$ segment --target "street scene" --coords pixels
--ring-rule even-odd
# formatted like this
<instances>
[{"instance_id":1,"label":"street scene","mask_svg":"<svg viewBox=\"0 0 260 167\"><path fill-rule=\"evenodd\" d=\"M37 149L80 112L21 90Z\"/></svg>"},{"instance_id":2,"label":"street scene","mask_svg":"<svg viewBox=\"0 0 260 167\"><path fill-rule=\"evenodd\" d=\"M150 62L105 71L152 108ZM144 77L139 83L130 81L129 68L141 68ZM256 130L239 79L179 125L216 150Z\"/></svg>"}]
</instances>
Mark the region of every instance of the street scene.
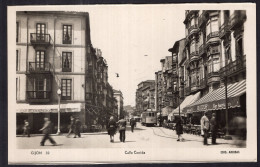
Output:
<instances>
[{"instance_id":1,"label":"street scene","mask_svg":"<svg viewBox=\"0 0 260 167\"><path fill-rule=\"evenodd\" d=\"M16 144L18 149L115 148L240 148L246 148L247 134L247 92L246 85L247 81L246 58L251 44L244 42L249 30L247 10L173 10L166 8L164 12L159 12L155 7L132 10L108 10L110 14L96 14L95 10L89 11L16 11ZM147 13L151 13L151 17L147 18Z\"/></svg>"},{"instance_id":2,"label":"street scene","mask_svg":"<svg viewBox=\"0 0 260 167\"><path fill-rule=\"evenodd\" d=\"M45 147L41 147L39 144L43 136L37 135L32 135L31 138L27 138L20 136L17 137L17 147L20 149L60 149L73 148L77 149L82 148L152 148L150 147L158 148L156 147L165 148L190 148L188 147L200 148L203 141L203 138L197 135L186 134L182 135L185 140L186 141L178 143L177 140L178 137L175 132L169 129L164 128L160 127L148 127L142 126L139 122L134 130L133 134L129 125L127 126L126 133L126 139L125 143L120 142L118 131L115 137L114 143L111 143L108 134L104 132L96 133L83 133L81 138L76 138L76 139L72 137L68 138L64 135L59 136L55 135L53 137L58 144L54 147L48 140ZM237 147L235 142L230 140L218 139L218 145L209 145L208 148L232 148ZM210 139L208 143L211 143Z\"/></svg>"}]
</instances>

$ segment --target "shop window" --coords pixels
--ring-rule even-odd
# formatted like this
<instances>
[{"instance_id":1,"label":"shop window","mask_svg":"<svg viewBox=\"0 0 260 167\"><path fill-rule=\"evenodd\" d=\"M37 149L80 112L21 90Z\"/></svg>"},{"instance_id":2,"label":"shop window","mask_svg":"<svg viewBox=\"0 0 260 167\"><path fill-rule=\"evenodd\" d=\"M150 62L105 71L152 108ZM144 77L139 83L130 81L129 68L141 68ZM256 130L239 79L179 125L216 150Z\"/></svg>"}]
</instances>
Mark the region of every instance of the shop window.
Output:
<instances>
[{"instance_id":1,"label":"shop window","mask_svg":"<svg viewBox=\"0 0 260 167\"><path fill-rule=\"evenodd\" d=\"M70 79L62 79L61 82L61 91L62 91L61 95L61 99L64 100L71 100L71 89L72 85L70 84L72 84L72 80Z\"/></svg>"}]
</instances>

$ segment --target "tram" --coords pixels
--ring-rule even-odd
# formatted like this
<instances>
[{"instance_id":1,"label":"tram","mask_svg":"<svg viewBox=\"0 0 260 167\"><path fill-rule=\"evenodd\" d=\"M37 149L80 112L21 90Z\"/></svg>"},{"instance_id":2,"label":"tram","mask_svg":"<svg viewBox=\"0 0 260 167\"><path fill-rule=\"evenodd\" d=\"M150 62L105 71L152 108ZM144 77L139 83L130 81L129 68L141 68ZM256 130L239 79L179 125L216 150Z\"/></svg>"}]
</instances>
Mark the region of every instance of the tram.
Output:
<instances>
[{"instance_id":1,"label":"tram","mask_svg":"<svg viewBox=\"0 0 260 167\"><path fill-rule=\"evenodd\" d=\"M147 126L152 126L157 125L157 116L156 112L146 111L148 112L143 112L141 115L141 124Z\"/></svg>"}]
</instances>

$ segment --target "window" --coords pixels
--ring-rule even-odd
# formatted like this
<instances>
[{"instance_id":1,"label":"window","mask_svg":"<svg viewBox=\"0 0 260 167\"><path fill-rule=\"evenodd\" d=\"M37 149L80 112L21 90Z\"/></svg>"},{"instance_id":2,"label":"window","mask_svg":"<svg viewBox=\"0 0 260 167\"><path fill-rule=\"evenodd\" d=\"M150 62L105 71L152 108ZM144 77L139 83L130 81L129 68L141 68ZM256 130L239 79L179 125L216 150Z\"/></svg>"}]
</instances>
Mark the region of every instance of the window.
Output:
<instances>
[{"instance_id":1,"label":"window","mask_svg":"<svg viewBox=\"0 0 260 167\"><path fill-rule=\"evenodd\" d=\"M64 100L71 100L71 81L73 80L69 79L62 79L61 82L62 82L61 85L61 91L62 91L61 95L61 99Z\"/></svg>"},{"instance_id":2,"label":"window","mask_svg":"<svg viewBox=\"0 0 260 167\"><path fill-rule=\"evenodd\" d=\"M72 62L71 64L72 57L72 53L70 52L62 52L62 71L65 72L71 72L71 66Z\"/></svg>"},{"instance_id":3,"label":"window","mask_svg":"<svg viewBox=\"0 0 260 167\"><path fill-rule=\"evenodd\" d=\"M18 78L16 78L16 99L17 101L17 97L18 87Z\"/></svg>"},{"instance_id":4,"label":"window","mask_svg":"<svg viewBox=\"0 0 260 167\"><path fill-rule=\"evenodd\" d=\"M219 58L217 57L218 58L213 58L213 72L218 72L220 68Z\"/></svg>"},{"instance_id":5,"label":"window","mask_svg":"<svg viewBox=\"0 0 260 167\"><path fill-rule=\"evenodd\" d=\"M19 52L20 51L16 50L16 71L20 70L19 69Z\"/></svg>"},{"instance_id":6,"label":"window","mask_svg":"<svg viewBox=\"0 0 260 167\"><path fill-rule=\"evenodd\" d=\"M18 42L19 30L19 22L16 22L16 42Z\"/></svg>"},{"instance_id":7,"label":"window","mask_svg":"<svg viewBox=\"0 0 260 167\"><path fill-rule=\"evenodd\" d=\"M63 25L63 44L71 44L72 40L72 25Z\"/></svg>"},{"instance_id":8,"label":"window","mask_svg":"<svg viewBox=\"0 0 260 167\"><path fill-rule=\"evenodd\" d=\"M211 54L219 53L219 46L212 46L211 49Z\"/></svg>"},{"instance_id":9,"label":"window","mask_svg":"<svg viewBox=\"0 0 260 167\"><path fill-rule=\"evenodd\" d=\"M45 51L36 51L36 58L35 63L36 61L36 67L35 65L36 70L44 70L45 68Z\"/></svg>"},{"instance_id":10,"label":"window","mask_svg":"<svg viewBox=\"0 0 260 167\"><path fill-rule=\"evenodd\" d=\"M37 23L36 28L36 40L39 41L44 41L45 43L45 38L46 28L46 24L41 23Z\"/></svg>"}]
</instances>

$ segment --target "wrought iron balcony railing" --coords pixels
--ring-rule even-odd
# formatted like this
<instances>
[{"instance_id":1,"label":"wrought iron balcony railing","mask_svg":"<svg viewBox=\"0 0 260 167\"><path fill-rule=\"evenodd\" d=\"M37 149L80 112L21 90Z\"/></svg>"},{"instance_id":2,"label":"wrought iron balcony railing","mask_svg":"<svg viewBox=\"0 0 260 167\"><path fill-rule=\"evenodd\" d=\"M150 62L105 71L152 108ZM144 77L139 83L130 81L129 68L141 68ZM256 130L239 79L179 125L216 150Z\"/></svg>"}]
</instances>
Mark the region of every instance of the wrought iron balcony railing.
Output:
<instances>
[{"instance_id":1,"label":"wrought iron balcony railing","mask_svg":"<svg viewBox=\"0 0 260 167\"><path fill-rule=\"evenodd\" d=\"M243 57L236 60L228 64L224 67L220 69L220 73L221 77L231 76L240 72L246 70L246 55L243 56Z\"/></svg>"},{"instance_id":2,"label":"wrought iron balcony railing","mask_svg":"<svg viewBox=\"0 0 260 167\"><path fill-rule=\"evenodd\" d=\"M199 25L195 24L191 26L190 26L188 30L189 35L192 31L193 30L198 30L198 26Z\"/></svg>"},{"instance_id":3,"label":"wrought iron balcony railing","mask_svg":"<svg viewBox=\"0 0 260 167\"><path fill-rule=\"evenodd\" d=\"M40 103L49 102L50 100L51 95L51 91L26 91L27 97L27 99L29 103L31 102Z\"/></svg>"},{"instance_id":4,"label":"wrought iron balcony railing","mask_svg":"<svg viewBox=\"0 0 260 167\"><path fill-rule=\"evenodd\" d=\"M50 69L51 65L49 62L44 63L36 62L29 62L29 72L32 73L50 73Z\"/></svg>"},{"instance_id":5,"label":"wrought iron balcony railing","mask_svg":"<svg viewBox=\"0 0 260 167\"><path fill-rule=\"evenodd\" d=\"M35 33L31 33L30 36L30 40L31 44L35 44L42 45L40 44L45 45L50 45L51 43L51 39L50 34L45 34Z\"/></svg>"},{"instance_id":6,"label":"wrought iron balcony railing","mask_svg":"<svg viewBox=\"0 0 260 167\"><path fill-rule=\"evenodd\" d=\"M211 32L211 33L207 35L207 41L212 38L219 37L219 31L214 31L216 32Z\"/></svg>"}]
</instances>

